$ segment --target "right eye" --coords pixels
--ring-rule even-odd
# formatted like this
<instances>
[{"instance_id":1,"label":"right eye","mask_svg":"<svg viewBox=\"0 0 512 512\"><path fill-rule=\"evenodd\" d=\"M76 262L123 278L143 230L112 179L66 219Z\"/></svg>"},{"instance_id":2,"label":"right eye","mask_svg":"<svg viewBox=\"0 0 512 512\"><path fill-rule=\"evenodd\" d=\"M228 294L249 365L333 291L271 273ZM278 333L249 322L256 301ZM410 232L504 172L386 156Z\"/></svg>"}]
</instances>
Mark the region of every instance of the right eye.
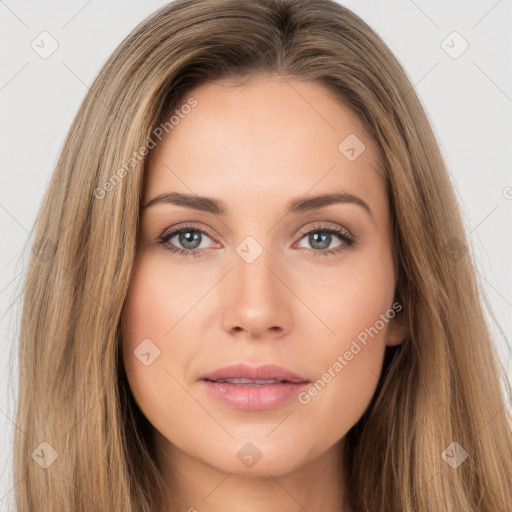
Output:
<instances>
[{"instance_id":1,"label":"right eye","mask_svg":"<svg viewBox=\"0 0 512 512\"><path fill-rule=\"evenodd\" d=\"M201 247L204 236L211 238L205 231L194 226L182 226L172 230L159 237L159 243L164 245L165 249L182 256L200 256L200 253L207 247ZM176 238L175 242L171 241ZM179 243L182 247L177 246Z\"/></svg>"}]
</instances>

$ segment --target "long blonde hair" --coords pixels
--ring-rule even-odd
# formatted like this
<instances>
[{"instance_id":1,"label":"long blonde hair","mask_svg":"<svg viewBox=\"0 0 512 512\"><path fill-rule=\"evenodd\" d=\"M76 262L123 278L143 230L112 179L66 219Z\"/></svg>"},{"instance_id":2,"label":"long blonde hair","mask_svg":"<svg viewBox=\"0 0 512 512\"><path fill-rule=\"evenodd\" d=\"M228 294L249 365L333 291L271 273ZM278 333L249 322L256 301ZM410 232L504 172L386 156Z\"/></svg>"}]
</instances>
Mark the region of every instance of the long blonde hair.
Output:
<instances>
[{"instance_id":1,"label":"long blonde hair","mask_svg":"<svg viewBox=\"0 0 512 512\"><path fill-rule=\"evenodd\" d=\"M383 371L374 398L360 421L347 434L343 457L351 504L355 511L402 512L498 512L512 509L512 433L505 392L510 399L510 386L495 354L482 306L483 301L453 189L428 118L404 70L378 35L352 11L330 0L178 0L163 7L137 26L108 59L83 100L68 134L32 232L33 249L24 286L19 352L19 384L15 437L14 470L16 510L153 512L163 506L164 483L157 469L148 423L132 398L120 357L120 320L138 240L138 220L146 151L150 136L196 85L227 77L242 80L259 73L290 79L313 80L326 86L362 120L380 153L392 216L398 295L403 305L410 334L401 346L387 348ZM456 469L449 458L461 458L463 448L468 456Z\"/></svg>"}]
</instances>

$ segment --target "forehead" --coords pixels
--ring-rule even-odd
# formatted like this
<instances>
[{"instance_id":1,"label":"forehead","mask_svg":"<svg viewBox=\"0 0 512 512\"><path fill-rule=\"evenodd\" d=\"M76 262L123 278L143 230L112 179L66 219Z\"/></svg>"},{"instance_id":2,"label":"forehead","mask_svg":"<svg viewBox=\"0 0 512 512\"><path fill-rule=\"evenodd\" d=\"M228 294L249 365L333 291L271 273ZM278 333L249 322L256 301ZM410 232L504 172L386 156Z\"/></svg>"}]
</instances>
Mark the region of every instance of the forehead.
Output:
<instances>
[{"instance_id":1,"label":"forehead","mask_svg":"<svg viewBox=\"0 0 512 512\"><path fill-rule=\"evenodd\" d=\"M337 99L327 88L318 82L294 81L276 78L256 77L236 87L232 81L226 80L205 84L190 91L175 108L172 126L149 155L145 181L144 200L163 192L177 191L224 198L227 204L256 202L263 197L281 202L290 197L336 190L342 190L376 200L384 194L384 184L379 169L379 160L373 143L357 116ZM183 108L191 98L196 102L194 108Z\"/></svg>"}]
</instances>

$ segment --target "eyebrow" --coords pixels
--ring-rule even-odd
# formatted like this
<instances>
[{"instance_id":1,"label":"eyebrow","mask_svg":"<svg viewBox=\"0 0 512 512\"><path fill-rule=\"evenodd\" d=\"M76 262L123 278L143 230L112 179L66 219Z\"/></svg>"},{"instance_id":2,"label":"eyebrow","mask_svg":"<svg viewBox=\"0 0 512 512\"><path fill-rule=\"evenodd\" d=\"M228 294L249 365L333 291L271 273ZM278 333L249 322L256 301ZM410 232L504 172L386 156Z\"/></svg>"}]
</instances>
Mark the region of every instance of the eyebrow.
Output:
<instances>
[{"instance_id":1,"label":"eyebrow","mask_svg":"<svg viewBox=\"0 0 512 512\"><path fill-rule=\"evenodd\" d=\"M286 214L291 213L302 213L317 210L335 204L343 203L356 204L364 209L374 222L375 221L372 211L366 202L359 197L345 192L336 192L333 193L307 197L300 197L289 201L286 206ZM217 199L175 192L159 194L142 206L142 210L157 204L172 204L210 213L217 215L225 215L228 209L226 203Z\"/></svg>"}]
</instances>

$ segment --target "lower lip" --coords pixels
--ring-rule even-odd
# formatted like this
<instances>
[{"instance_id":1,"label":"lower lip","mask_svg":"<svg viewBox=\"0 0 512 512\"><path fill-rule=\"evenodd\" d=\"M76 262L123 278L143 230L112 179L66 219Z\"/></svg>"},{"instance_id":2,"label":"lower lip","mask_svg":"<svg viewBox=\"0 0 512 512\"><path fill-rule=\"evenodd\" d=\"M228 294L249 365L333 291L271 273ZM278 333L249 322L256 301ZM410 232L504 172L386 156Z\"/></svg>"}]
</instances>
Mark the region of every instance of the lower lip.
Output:
<instances>
[{"instance_id":1,"label":"lower lip","mask_svg":"<svg viewBox=\"0 0 512 512\"><path fill-rule=\"evenodd\" d=\"M265 385L257 385L251 386L226 383L220 383L204 380L201 381L210 393L222 402L228 405L239 409L256 411L272 409L280 406L289 401L300 393L300 391L308 385L308 382L295 383L287 382Z\"/></svg>"}]
</instances>

